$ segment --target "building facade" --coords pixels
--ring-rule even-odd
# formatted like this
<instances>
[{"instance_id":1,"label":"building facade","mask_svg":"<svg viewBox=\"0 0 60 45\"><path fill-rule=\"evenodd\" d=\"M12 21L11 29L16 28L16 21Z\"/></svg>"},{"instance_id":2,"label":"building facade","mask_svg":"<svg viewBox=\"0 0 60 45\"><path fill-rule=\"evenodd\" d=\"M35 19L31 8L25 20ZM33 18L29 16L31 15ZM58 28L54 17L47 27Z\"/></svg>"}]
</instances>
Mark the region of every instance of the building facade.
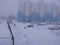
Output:
<instances>
[{"instance_id":1,"label":"building facade","mask_svg":"<svg viewBox=\"0 0 60 45\"><path fill-rule=\"evenodd\" d=\"M26 21L32 21L33 20L34 23L34 20L37 22L39 21L40 22L42 21L42 22L46 22L47 21L47 22L54 22L56 20L55 18L57 17L57 15L60 15L59 13L60 13L60 8L59 8L60 6L57 6L56 3L54 2L50 4L46 4L46 3L44 3L42 0L41 2L31 2L29 0L24 0L24 1L20 0L20 2L19 2L19 11L21 11L19 12L20 14L19 15L22 15L20 17L23 17L18 19L22 19ZM22 12L23 13L23 15L20 12ZM36 21L37 19L38 21ZM32 16L32 15L34 15ZM24 16L23 16L24 15ZM18 17L19 17L19 16ZM31 17L32 17L32 18ZM34 18L34 19L33 19ZM50 21L49 20L50 20Z\"/></svg>"}]
</instances>

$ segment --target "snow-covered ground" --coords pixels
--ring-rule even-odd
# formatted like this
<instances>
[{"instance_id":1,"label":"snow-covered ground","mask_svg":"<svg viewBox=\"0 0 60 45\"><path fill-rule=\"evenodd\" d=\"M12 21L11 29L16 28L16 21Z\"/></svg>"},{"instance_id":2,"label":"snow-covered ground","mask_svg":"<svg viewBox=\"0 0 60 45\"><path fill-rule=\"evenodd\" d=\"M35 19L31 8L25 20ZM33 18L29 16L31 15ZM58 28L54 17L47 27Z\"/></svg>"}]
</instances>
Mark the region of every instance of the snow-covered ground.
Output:
<instances>
[{"instance_id":1,"label":"snow-covered ground","mask_svg":"<svg viewBox=\"0 0 60 45\"><path fill-rule=\"evenodd\" d=\"M53 27L55 25L48 25L40 26L36 24L33 25L33 27L29 27L27 26L31 24L29 23L19 23L15 21L12 21L14 22L10 24L10 26L12 30L14 37L14 44L17 45L60 45L60 30L56 30L52 31L47 28L49 27ZM12 45L11 35L8 28L7 23L6 21L2 21L2 23L0 25L0 45Z\"/></svg>"},{"instance_id":2,"label":"snow-covered ground","mask_svg":"<svg viewBox=\"0 0 60 45\"><path fill-rule=\"evenodd\" d=\"M12 45L11 35L7 25L6 21L2 21L1 23L0 21L0 45Z\"/></svg>"},{"instance_id":3,"label":"snow-covered ground","mask_svg":"<svg viewBox=\"0 0 60 45\"><path fill-rule=\"evenodd\" d=\"M49 25L39 26L36 24L35 23L34 27L30 27L30 28L26 26L31 24L27 23L19 23L15 21L12 22L14 23L10 25L12 29L14 35L15 41L15 45L60 45L60 30L56 30L52 31L47 28L49 27L53 27L55 25Z\"/></svg>"}]
</instances>

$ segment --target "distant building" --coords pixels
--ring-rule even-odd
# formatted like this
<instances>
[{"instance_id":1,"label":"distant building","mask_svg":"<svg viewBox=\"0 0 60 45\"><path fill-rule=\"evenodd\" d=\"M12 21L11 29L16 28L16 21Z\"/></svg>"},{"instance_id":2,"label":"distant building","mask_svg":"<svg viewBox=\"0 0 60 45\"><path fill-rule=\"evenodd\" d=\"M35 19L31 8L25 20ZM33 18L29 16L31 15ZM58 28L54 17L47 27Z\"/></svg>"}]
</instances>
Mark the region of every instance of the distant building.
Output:
<instances>
[{"instance_id":1,"label":"distant building","mask_svg":"<svg viewBox=\"0 0 60 45\"><path fill-rule=\"evenodd\" d=\"M18 15L20 15L20 19L19 16L18 17L19 20L22 20L23 19L23 22L28 22L33 20L33 21L36 20L36 19L39 20L39 22L43 22L44 19L44 17L46 17L47 16L48 17L48 14L49 14L49 16L51 15L52 17L49 17L49 18L52 18L51 20L49 19L48 18L46 20L50 20L51 22L55 22L56 19L55 18L57 15L59 15L60 12L60 8L59 8L60 6L57 6L56 3L54 2L50 4L45 4L42 0L41 2L31 2L29 0L23 0L23 1L22 0L19 0L19 14ZM35 14L37 15L37 17L35 18ZM38 16L38 14L40 18L37 19ZM32 16L31 15L33 15L33 18L31 19ZM36 12L35 14L32 13ZM45 16L45 15L47 15ZM34 19L33 18L34 18ZM52 20L52 21L51 20ZM45 22L45 21L44 21ZM48 21L47 22L48 22Z\"/></svg>"}]
</instances>

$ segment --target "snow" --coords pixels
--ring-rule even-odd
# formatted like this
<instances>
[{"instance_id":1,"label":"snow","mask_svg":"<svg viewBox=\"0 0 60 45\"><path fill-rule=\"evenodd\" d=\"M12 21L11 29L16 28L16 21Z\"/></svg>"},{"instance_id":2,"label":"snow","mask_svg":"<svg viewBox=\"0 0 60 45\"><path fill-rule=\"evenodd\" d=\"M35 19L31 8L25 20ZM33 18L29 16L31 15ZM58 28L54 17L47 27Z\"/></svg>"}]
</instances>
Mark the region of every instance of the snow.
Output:
<instances>
[{"instance_id":1,"label":"snow","mask_svg":"<svg viewBox=\"0 0 60 45\"><path fill-rule=\"evenodd\" d=\"M4 23L0 24L0 37L11 37L8 27L6 22L2 22Z\"/></svg>"},{"instance_id":2,"label":"snow","mask_svg":"<svg viewBox=\"0 0 60 45\"><path fill-rule=\"evenodd\" d=\"M6 21L2 21L4 22L0 22L0 45L12 45L11 35L10 34Z\"/></svg>"},{"instance_id":3,"label":"snow","mask_svg":"<svg viewBox=\"0 0 60 45\"><path fill-rule=\"evenodd\" d=\"M56 31L52 31L47 28L49 27L53 27L55 25L49 25L39 26L35 24L34 27L32 27L28 28L27 25L31 24L29 23L20 23L13 21L13 24L10 25L12 29L15 39L15 45L60 45L60 30L58 31L54 30ZM15 24L15 25L14 26L14 24ZM25 28L24 29L24 27L25 27Z\"/></svg>"},{"instance_id":4,"label":"snow","mask_svg":"<svg viewBox=\"0 0 60 45\"><path fill-rule=\"evenodd\" d=\"M60 45L60 30L56 30L52 31L48 29L48 27L52 27L56 25L44 25L40 26L36 24L33 25L33 27L28 28L28 26L26 26L31 24L29 23L19 23L15 21L12 21L14 22L10 24L10 26L12 30L14 38L14 45ZM0 45L12 45L11 35L8 28L7 23L6 21L2 21L2 23L0 25Z\"/></svg>"}]
</instances>

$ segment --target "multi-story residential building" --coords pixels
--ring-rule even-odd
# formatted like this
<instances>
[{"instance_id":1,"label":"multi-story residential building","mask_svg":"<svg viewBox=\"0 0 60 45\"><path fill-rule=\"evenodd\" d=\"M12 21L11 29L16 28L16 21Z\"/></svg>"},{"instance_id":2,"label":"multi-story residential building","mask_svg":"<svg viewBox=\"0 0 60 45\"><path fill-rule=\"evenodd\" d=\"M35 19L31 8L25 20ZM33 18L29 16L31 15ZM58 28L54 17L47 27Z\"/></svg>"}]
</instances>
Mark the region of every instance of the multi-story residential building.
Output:
<instances>
[{"instance_id":1,"label":"multi-story residential building","mask_svg":"<svg viewBox=\"0 0 60 45\"><path fill-rule=\"evenodd\" d=\"M30 19L30 15L33 15L33 18L36 20L34 17L35 17L34 15L37 15L36 18L37 18L38 15L42 16L40 18L42 17L42 18L44 18L44 15L46 17L47 14L47 17L48 17L48 15L51 15L51 18L50 19L52 20L51 18L55 17L58 14L60 13L60 6L57 6L55 2L47 4L46 3L44 3L44 1L41 1L41 2L30 2L29 0L24 0L22 1L22 0L20 0L20 2L19 2L19 10L24 13L25 17L22 16L23 18L22 19L24 18L24 21L26 19L26 20L29 20ZM43 21L43 19L41 19ZM52 16L54 16L52 17ZM34 14L35 13L35 14ZM21 16L20 16L21 17ZM48 18L47 19L48 19Z\"/></svg>"},{"instance_id":2,"label":"multi-story residential building","mask_svg":"<svg viewBox=\"0 0 60 45\"><path fill-rule=\"evenodd\" d=\"M52 3L51 6L52 4L52 14L54 18L57 14L57 7L56 3Z\"/></svg>"},{"instance_id":3,"label":"multi-story residential building","mask_svg":"<svg viewBox=\"0 0 60 45\"><path fill-rule=\"evenodd\" d=\"M29 16L30 12L30 9L31 5L29 0L28 0L24 2L24 12L26 16Z\"/></svg>"},{"instance_id":4,"label":"multi-story residential building","mask_svg":"<svg viewBox=\"0 0 60 45\"><path fill-rule=\"evenodd\" d=\"M44 16L45 12L45 5L43 1L41 1L40 4L40 15L43 16Z\"/></svg>"}]
</instances>

